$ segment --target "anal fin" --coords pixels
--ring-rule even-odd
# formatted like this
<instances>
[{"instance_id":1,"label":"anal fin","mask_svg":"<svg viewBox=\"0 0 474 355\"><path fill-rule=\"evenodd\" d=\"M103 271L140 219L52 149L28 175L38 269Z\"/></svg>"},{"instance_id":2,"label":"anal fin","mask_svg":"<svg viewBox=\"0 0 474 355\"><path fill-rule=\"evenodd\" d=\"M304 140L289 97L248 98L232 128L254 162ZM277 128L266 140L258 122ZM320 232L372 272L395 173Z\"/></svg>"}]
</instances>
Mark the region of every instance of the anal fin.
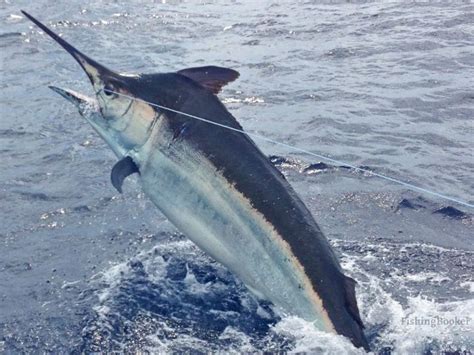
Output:
<instances>
[{"instance_id":1,"label":"anal fin","mask_svg":"<svg viewBox=\"0 0 474 355\"><path fill-rule=\"evenodd\" d=\"M362 321L357 304L355 289L356 281L350 277L344 275L345 287L345 291L346 307L349 312L354 319L360 326L362 329L365 328Z\"/></svg>"},{"instance_id":2,"label":"anal fin","mask_svg":"<svg viewBox=\"0 0 474 355\"><path fill-rule=\"evenodd\" d=\"M124 180L130 175L134 173L139 173L138 167L130 156L126 156L117 162L113 167L111 173L111 179L112 185L116 188L119 193L122 193L122 185Z\"/></svg>"}]
</instances>

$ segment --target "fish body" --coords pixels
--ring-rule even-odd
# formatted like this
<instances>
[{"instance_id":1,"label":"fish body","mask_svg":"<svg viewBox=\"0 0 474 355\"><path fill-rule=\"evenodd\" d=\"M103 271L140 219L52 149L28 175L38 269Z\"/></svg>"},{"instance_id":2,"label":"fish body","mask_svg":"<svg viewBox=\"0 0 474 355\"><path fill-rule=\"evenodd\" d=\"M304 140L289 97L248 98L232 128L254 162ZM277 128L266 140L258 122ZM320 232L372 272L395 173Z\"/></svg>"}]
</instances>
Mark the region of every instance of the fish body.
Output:
<instances>
[{"instance_id":1,"label":"fish body","mask_svg":"<svg viewBox=\"0 0 474 355\"><path fill-rule=\"evenodd\" d=\"M96 92L96 99L87 98L70 90L53 87L54 90L75 104L93 127L112 148L119 160L112 170L112 182L120 192L125 178L132 173L138 173L144 192L170 221L200 248L231 271L258 297L270 301L285 313L295 315L312 322L319 329L348 337L355 346L369 350L355 296L355 281L345 275L334 252L310 212L285 178L247 135L195 119L190 116L196 116L239 130L243 128L215 95L221 88L238 77L238 73L231 69L211 66L185 69L174 73L129 75L116 73L84 55L31 16L24 14L67 50L76 59L87 74ZM95 115L86 115L84 104L96 110Z\"/></svg>"}]
</instances>

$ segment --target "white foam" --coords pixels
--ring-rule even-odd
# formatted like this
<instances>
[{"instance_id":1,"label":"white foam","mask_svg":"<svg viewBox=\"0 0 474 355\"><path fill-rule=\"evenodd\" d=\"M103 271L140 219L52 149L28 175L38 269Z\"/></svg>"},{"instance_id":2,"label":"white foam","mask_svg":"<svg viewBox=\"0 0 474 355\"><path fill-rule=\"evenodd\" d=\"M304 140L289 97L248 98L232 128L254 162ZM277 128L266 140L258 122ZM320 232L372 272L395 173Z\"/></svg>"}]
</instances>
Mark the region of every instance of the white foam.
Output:
<instances>
[{"instance_id":1,"label":"white foam","mask_svg":"<svg viewBox=\"0 0 474 355\"><path fill-rule=\"evenodd\" d=\"M306 353L329 354L366 354L362 349L356 349L347 338L329 333L317 330L312 323L297 317L290 316L284 318L273 327L271 330L277 334L294 340L294 347L289 353Z\"/></svg>"},{"instance_id":2,"label":"white foam","mask_svg":"<svg viewBox=\"0 0 474 355\"><path fill-rule=\"evenodd\" d=\"M411 274L400 266L393 266L389 275L376 275L367 269L366 263L374 264L365 255L352 252L343 256L342 263L348 274L354 276L359 282L356 290L359 308L368 333L376 332L378 338L370 344L375 352L383 348L391 348L393 354L420 354L429 350L460 350L474 348L473 320L465 317L474 314L474 300L461 300L449 301L435 300L409 291L404 299L399 293L392 294L390 290L397 284L397 290L413 291L413 285L436 284L444 281L455 282L440 271L427 270ZM310 323L294 316L282 316L281 320L271 327L267 335L247 333L230 325L214 340L204 340L191 330L173 329L173 324L158 318L153 319L158 325L158 330L144 336L141 341L145 341L144 348L151 352L167 352L191 348L197 351L223 351L233 353L260 351L264 349L275 352L280 344L276 339L287 339L291 353L351 354L364 353L361 349L357 349L344 337L319 331ZM227 272L222 266L214 263L186 239L158 244L153 250L141 253L134 258L141 262L150 280L158 284L169 283L169 297L179 299L183 296L180 292L204 298L214 295L223 288L234 287L218 281L199 283L190 267L181 283L186 289L174 288L175 281L166 280L170 259L161 256L172 256L205 266L211 263L215 273ZM100 280L105 286L99 293L99 304L93 309L98 313L97 327L108 330L111 326L109 320L111 310L108 301L119 287L121 280L133 271L129 263L121 263L101 274ZM396 245L386 244L369 246L375 258L382 259L383 255L414 247L421 251L437 249L428 245L414 244ZM255 313L265 319L271 318L271 314L261 306L256 307L251 295L236 288L243 309ZM216 317L233 317L232 312L211 308L208 312ZM474 282L463 282L458 286L473 290ZM178 334L175 338L165 334ZM343 248L345 241L338 241Z\"/></svg>"},{"instance_id":3,"label":"white foam","mask_svg":"<svg viewBox=\"0 0 474 355\"><path fill-rule=\"evenodd\" d=\"M393 316L388 328L383 335L385 341L392 341L397 354L416 353L423 353L428 343L435 343L446 351L446 346L454 346L453 350L463 350L471 348L474 344L472 337L474 333L474 319L469 316L474 314L474 300L445 302L447 303L440 303L418 296L408 298L408 304L406 307L397 309L398 312L392 312Z\"/></svg>"},{"instance_id":4,"label":"white foam","mask_svg":"<svg viewBox=\"0 0 474 355\"><path fill-rule=\"evenodd\" d=\"M342 266L351 274L360 275L357 290L358 304L362 314L362 318L367 328L382 328L378 332L377 349L388 347L392 349L393 354L420 354L425 353L426 349L455 350L465 350L474 348L474 318L474 300L443 301L430 299L413 291L412 283L425 284L436 284L453 280L441 272L435 271L427 271L410 274L407 270L398 269L393 265L390 275L378 277L364 269L359 263L366 261L365 255L352 255L344 254ZM414 243L406 244L402 247L386 243L386 245L373 245L368 247L374 248L379 259L385 254L397 251L405 252L407 248L415 248L428 251L453 252L447 249L420 243ZM395 296L386 290L388 285L396 285L396 290L407 290L406 302L401 303L399 295ZM471 283L465 282L459 286L471 287Z\"/></svg>"},{"instance_id":5,"label":"white foam","mask_svg":"<svg viewBox=\"0 0 474 355\"><path fill-rule=\"evenodd\" d=\"M445 281L449 281L452 279L451 278L441 273L431 272L422 272L418 273L403 275L394 275L394 278L401 280L409 281L414 282L423 282L440 283Z\"/></svg>"},{"instance_id":6,"label":"white foam","mask_svg":"<svg viewBox=\"0 0 474 355\"><path fill-rule=\"evenodd\" d=\"M474 281L467 281L460 284L461 287L469 289L470 293L474 293Z\"/></svg>"}]
</instances>

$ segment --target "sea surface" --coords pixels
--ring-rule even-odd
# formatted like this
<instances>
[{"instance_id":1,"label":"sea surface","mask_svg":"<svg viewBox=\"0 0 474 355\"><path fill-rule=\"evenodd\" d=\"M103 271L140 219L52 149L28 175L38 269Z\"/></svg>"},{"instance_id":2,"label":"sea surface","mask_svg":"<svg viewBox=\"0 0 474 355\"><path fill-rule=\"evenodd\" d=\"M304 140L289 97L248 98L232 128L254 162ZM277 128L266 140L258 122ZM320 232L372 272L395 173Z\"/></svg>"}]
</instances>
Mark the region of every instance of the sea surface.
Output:
<instances>
[{"instance_id":1,"label":"sea surface","mask_svg":"<svg viewBox=\"0 0 474 355\"><path fill-rule=\"evenodd\" d=\"M474 204L474 5L469 2L377 3L324 3L316 1L89 1L0 1L0 353L57 352L244 352L271 351L346 354L358 353L345 338L317 331L300 319L280 313L269 304L256 300L233 275L202 252L176 230L145 196L135 176L126 180L122 196L109 184L110 171L117 158L71 105L47 88L52 84L92 95L92 89L84 73L70 55L21 15L20 9L30 12L88 55L109 67L124 72L167 72L195 66L218 65L238 70L242 76L218 95L246 130L426 188ZM346 273L358 281L357 298L371 347L377 354L470 354L474 348L474 224L473 209L410 189L267 142L255 141L294 186L339 255Z\"/></svg>"}]
</instances>

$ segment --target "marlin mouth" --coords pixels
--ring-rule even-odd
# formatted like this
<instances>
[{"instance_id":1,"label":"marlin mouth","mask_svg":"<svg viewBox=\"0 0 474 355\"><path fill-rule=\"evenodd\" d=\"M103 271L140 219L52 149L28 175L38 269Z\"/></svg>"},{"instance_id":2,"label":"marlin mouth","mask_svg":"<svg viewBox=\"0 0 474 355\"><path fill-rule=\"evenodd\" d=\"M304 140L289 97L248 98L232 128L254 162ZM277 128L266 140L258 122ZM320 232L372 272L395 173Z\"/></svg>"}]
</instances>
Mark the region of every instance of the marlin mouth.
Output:
<instances>
[{"instance_id":1,"label":"marlin mouth","mask_svg":"<svg viewBox=\"0 0 474 355\"><path fill-rule=\"evenodd\" d=\"M52 86L48 86L49 88L57 93L78 107L86 105L92 105L96 103L96 100L93 98L69 89L65 89L54 86L50 85Z\"/></svg>"},{"instance_id":2,"label":"marlin mouth","mask_svg":"<svg viewBox=\"0 0 474 355\"><path fill-rule=\"evenodd\" d=\"M107 124L103 117L100 107L96 99L69 89L60 88L55 86L49 86L50 89L57 93L76 106L82 116L111 147L118 157L122 157L125 152L122 148L113 144L112 143L114 137L107 133Z\"/></svg>"}]
</instances>

